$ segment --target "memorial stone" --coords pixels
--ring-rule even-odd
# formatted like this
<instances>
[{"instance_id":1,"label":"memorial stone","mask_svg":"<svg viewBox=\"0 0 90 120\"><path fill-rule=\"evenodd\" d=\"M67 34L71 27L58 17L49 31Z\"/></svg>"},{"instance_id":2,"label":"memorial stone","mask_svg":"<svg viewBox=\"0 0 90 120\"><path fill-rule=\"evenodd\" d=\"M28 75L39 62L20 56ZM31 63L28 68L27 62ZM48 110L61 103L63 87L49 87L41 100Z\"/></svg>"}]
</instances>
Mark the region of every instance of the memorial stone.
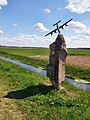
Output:
<instances>
[{"instance_id":1,"label":"memorial stone","mask_svg":"<svg viewBox=\"0 0 90 120\"><path fill-rule=\"evenodd\" d=\"M55 43L54 41L51 45L50 43L49 49L50 47L49 62L47 68L47 76L49 77L52 84L54 88L60 90L61 88L61 84L64 80L65 76L65 66L67 54L67 50L65 40L62 34L58 34L57 39L56 37Z\"/></svg>"}]
</instances>

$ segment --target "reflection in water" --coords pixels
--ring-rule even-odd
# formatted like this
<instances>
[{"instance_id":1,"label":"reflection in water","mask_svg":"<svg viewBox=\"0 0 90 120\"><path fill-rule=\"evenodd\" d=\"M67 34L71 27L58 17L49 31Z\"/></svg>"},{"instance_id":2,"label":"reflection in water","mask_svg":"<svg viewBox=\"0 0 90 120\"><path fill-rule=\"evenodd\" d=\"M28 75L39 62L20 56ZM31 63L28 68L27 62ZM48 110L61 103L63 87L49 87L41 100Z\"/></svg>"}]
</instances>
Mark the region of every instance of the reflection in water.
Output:
<instances>
[{"instance_id":1,"label":"reflection in water","mask_svg":"<svg viewBox=\"0 0 90 120\"><path fill-rule=\"evenodd\" d=\"M65 77L65 80L77 87L87 91L90 91L90 83L86 83L80 82L78 80L78 82L73 79Z\"/></svg>"},{"instance_id":2,"label":"reflection in water","mask_svg":"<svg viewBox=\"0 0 90 120\"><path fill-rule=\"evenodd\" d=\"M35 72L42 75L46 76L46 70L42 70L33 66L22 63L18 62L14 60L8 59L10 58L5 58L0 56L0 59L5 60L10 62L21 66L22 67ZM70 78L65 77L65 80L77 87L85 90L90 91L90 83L86 83L78 82Z\"/></svg>"}]
</instances>

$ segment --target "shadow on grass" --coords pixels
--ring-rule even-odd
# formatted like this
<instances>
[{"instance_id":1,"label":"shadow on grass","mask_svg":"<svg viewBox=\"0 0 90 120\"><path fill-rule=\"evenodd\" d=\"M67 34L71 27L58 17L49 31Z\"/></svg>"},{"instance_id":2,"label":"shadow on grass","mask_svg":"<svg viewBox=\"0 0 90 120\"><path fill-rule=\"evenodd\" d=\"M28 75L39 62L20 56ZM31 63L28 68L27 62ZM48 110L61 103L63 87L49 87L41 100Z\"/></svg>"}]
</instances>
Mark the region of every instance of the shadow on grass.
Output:
<instances>
[{"instance_id":1,"label":"shadow on grass","mask_svg":"<svg viewBox=\"0 0 90 120\"><path fill-rule=\"evenodd\" d=\"M11 98L12 100L12 98L19 99L23 99L31 96L38 95L45 95L49 93L51 89L52 91L53 87L52 86L48 86L41 84L39 85L31 86L21 90L9 92L6 96L3 97L7 98Z\"/></svg>"}]
</instances>

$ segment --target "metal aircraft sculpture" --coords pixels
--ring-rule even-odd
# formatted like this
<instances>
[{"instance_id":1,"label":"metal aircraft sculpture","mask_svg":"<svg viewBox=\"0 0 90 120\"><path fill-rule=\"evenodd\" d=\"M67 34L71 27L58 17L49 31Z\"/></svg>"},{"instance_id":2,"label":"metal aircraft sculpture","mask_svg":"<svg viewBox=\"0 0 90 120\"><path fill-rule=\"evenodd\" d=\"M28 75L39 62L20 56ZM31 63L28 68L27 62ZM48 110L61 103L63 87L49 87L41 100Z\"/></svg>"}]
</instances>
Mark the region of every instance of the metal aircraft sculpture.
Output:
<instances>
[{"instance_id":1,"label":"metal aircraft sculpture","mask_svg":"<svg viewBox=\"0 0 90 120\"><path fill-rule=\"evenodd\" d=\"M52 36L53 33L57 33L57 30L59 34L60 32L59 28L60 29L64 29L64 26L68 26L67 23L68 23L72 20L74 19L72 18L63 24L59 26L58 25L61 21L61 20L54 24L53 26L56 26L56 29L53 30L45 35L46 36L48 36L50 33Z\"/></svg>"}]
</instances>

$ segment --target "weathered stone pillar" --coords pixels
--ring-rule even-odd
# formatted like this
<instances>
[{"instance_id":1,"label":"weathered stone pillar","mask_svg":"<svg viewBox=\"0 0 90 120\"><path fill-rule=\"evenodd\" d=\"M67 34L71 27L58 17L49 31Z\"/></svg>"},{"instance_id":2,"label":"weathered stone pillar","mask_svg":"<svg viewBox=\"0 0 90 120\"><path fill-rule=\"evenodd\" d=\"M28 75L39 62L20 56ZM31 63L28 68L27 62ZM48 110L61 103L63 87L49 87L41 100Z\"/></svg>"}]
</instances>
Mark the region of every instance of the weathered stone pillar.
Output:
<instances>
[{"instance_id":1,"label":"weathered stone pillar","mask_svg":"<svg viewBox=\"0 0 90 120\"><path fill-rule=\"evenodd\" d=\"M53 87L59 90L61 89L61 84L63 80L64 82L65 74L65 66L67 54L67 52L65 40L62 34L58 34L57 39L56 37L55 43L54 41L51 45L50 43L49 49L50 48L49 63L47 69L47 75L50 79L51 83L52 83Z\"/></svg>"}]
</instances>

